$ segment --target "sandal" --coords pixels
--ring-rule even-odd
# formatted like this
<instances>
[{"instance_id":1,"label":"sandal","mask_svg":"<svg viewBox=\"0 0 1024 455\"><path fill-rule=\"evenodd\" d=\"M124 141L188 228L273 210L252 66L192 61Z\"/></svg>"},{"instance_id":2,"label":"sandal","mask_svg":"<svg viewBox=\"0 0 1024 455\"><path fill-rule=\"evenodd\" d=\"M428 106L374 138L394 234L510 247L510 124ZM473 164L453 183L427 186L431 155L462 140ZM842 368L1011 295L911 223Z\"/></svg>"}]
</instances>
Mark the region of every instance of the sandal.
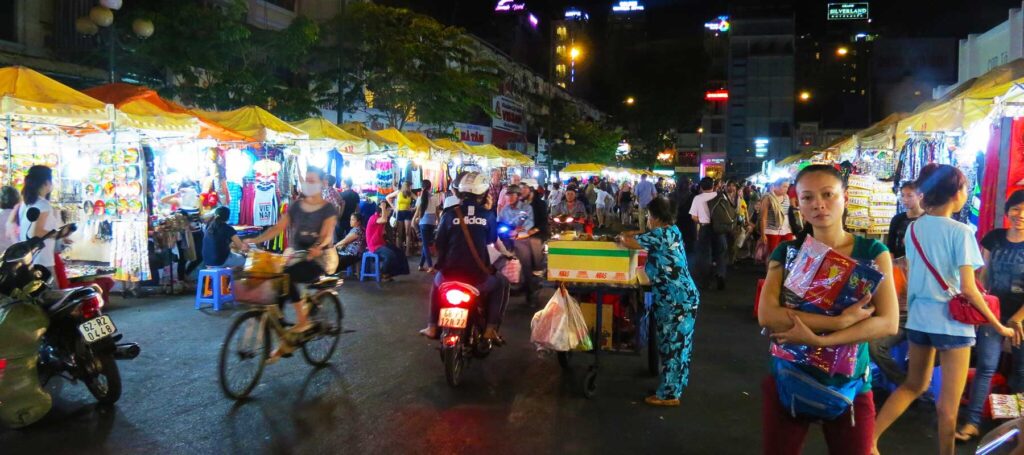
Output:
<instances>
[{"instance_id":1,"label":"sandal","mask_svg":"<svg viewBox=\"0 0 1024 455\"><path fill-rule=\"evenodd\" d=\"M293 352L296 350L296 347L287 342L283 342L273 351L267 359L265 365L273 365L283 357L291 357Z\"/></svg>"},{"instance_id":2,"label":"sandal","mask_svg":"<svg viewBox=\"0 0 1024 455\"><path fill-rule=\"evenodd\" d=\"M429 327L424 329L423 329L418 332L420 335L425 337L429 339L435 339L435 340L439 338L439 330L435 327ZM433 331L431 334L431 329Z\"/></svg>"},{"instance_id":3,"label":"sandal","mask_svg":"<svg viewBox=\"0 0 1024 455\"><path fill-rule=\"evenodd\" d=\"M656 396L658 395L652 395L645 398L645 403L653 406L676 407L680 406L680 401L678 398L670 399L661 399Z\"/></svg>"},{"instance_id":4,"label":"sandal","mask_svg":"<svg viewBox=\"0 0 1024 455\"><path fill-rule=\"evenodd\" d=\"M956 431L955 436L955 440L962 442L967 442L972 440L980 436L980 431L978 427L972 424L964 424L960 429ZM969 428L973 431L968 431Z\"/></svg>"}]
</instances>

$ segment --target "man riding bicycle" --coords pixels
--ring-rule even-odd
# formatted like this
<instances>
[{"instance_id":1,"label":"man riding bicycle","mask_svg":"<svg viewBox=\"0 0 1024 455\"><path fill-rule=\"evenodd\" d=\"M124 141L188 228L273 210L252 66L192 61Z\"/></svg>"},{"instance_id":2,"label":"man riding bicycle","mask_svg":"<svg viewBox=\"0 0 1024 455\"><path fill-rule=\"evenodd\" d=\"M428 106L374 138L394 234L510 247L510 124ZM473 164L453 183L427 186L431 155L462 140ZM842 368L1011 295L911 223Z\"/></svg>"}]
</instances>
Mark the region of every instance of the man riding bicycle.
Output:
<instances>
[{"instance_id":1,"label":"man riding bicycle","mask_svg":"<svg viewBox=\"0 0 1024 455\"><path fill-rule=\"evenodd\" d=\"M429 325L419 333L429 338L437 338L440 307L439 287L445 281L460 281L476 287L486 303L487 324L484 335L486 339L499 340L498 331L509 294L509 281L503 276L494 274L488 263L487 246L491 244L506 257L512 256L498 239L495 213L485 208L489 185L485 177L478 173L472 172L462 176L457 186L461 204L445 212L440 219L435 240L439 258L435 268L439 271L434 280L431 297Z\"/></svg>"}]
</instances>

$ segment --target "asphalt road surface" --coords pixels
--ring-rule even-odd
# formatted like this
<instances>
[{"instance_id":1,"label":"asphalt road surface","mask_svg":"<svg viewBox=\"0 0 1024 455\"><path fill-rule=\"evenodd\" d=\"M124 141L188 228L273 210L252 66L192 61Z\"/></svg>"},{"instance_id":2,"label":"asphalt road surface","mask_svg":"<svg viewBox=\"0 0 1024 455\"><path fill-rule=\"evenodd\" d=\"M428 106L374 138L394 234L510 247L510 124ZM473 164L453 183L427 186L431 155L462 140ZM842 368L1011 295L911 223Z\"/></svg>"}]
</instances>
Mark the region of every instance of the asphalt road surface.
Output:
<instances>
[{"instance_id":1,"label":"asphalt road surface","mask_svg":"<svg viewBox=\"0 0 1024 455\"><path fill-rule=\"evenodd\" d=\"M579 383L591 356L574 355L572 371L563 373L553 355L538 353L529 342L529 324L533 311L523 307L522 297L512 299L503 330L508 343L484 360L471 363L458 390L447 386L435 343L415 335L425 323L429 278L418 272L378 288L374 283L347 282L342 288L346 330L331 368L313 370L299 355L268 366L250 401L237 403L222 396L216 377L218 351L235 311L194 310L192 297L157 297L114 301L107 309L126 339L142 344L141 357L120 363L125 393L114 410L99 410L82 384L64 384L48 417L27 428L0 432L0 454L207 454L298 453L390 454L447 453L534 454L652 453L695 454L755 454L760 452L760 382L768 368L767 340L761 336L751 313L757 269L749 265L731 274L726 291L704 291L697 322L690 385L679 408L652 408L641 401L658 383L647 371L644 356L603 357L596 398L583 399ZM934 454L934 409L924 403L915 405L889 432L880 447L884 454ZM812 429L805 454L826 453L820 430Z\"/></svg>"}]
</instances>

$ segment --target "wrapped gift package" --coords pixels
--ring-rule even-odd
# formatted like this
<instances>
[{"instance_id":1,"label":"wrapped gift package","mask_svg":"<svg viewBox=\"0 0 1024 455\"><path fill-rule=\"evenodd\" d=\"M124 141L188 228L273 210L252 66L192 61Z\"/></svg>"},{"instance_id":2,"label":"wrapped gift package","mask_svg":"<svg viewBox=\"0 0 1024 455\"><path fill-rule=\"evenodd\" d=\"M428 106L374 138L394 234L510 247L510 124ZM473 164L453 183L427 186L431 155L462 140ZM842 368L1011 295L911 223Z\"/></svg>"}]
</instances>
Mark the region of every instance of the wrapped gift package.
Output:
<instances>
[{"instance_id":1,"label":"wrapped gift package","mask_svg":"<svg viewBox=\"0 0 1024 455\"><path fill-rule=\"evenodd\" d=\"M616 242L598 241L583 241L553 240L548 243L548 279L554 281L568 281L614 283L632 283L636 280L637 258L637 251L621 247Z\"/></svg>"},{"instance_id":2,"label":"wrapped gift package","mask_svg":"<svg viewBox=\"0 0 1024 455\"><path fill-rule=\"evenodd\" d=\"M850 205L847 210L847 216L855 218L867 218L871 215L868 207Z\"/></svg>"}]
</instances>

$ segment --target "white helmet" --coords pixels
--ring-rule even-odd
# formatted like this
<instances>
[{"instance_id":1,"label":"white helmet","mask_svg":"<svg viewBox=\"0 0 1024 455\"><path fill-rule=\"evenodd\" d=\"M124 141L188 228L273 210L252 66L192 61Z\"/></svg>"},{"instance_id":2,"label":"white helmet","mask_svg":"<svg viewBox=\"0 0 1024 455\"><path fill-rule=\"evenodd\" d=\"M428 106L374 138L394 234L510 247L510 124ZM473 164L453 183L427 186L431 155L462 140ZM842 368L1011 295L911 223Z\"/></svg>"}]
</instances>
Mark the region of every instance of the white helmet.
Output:
<instances>
[{"instance_id":1,"label":"white helmet","mask_svg":"<svg viewBox=\"0 0 1024 455\"><path fill-rule=\"evenodd\" d=\"M489 184L486 178L482 174L475 172L464 174L458 184L458 192L463 193L469 193L480 196L486 193L489 188Z\"/></svg>"}]
</instances>

